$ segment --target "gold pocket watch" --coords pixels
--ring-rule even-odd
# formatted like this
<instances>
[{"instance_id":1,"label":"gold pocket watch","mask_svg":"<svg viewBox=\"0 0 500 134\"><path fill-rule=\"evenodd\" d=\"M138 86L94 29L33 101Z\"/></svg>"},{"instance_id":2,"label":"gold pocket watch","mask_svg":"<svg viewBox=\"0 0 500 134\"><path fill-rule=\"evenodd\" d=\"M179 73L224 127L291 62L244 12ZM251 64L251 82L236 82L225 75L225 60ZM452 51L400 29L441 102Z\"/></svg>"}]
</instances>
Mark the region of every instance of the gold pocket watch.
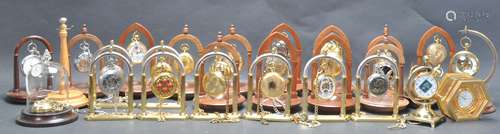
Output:
<instances>
[{"instance_id":1,"label":"gold pocket watch","mask_svg":"<svg viewBox=\"0 0 500 134\"><path fill-rule=\"evenodd\" d=\"M146 52L147 52L147 48L141 40L140 42L140 37L136 30L132 36L133 36L132 41L129 45L128 44L127 50L131 58L131 62L134 64L140 64L142 61L144 57Z\"/></svg>"},{"instance_id":2,"label":"gold pocket watch","mask_svg":"<svg viewBox=\"0 0 500 134\"><path fill-rule=\"evenodd\" d=\"M434 38L434 42L427 47L426 50L426 55L428 56L429 64L433 66L435 66L441 64L446 58L448 54L447 54L448 52L446 48L441 42L441 38L439 35L435 35Z\"/></svg>"},{"instance_id":3,"label":"gold pocket watch","mask_svg":"<svg viewBox=\"0 0 500 134\"><path fill-rule=\"evenodd\" d=\"M265 97L272 97L270 98L278 97L284 94L285 93L286 81L282 76L287 73L286 64L282 63L283 62L278 59L273 57L269 57L271 58L266 63L264 74L260 81L260 88L262 92ZM278 51L278 47L273 47L272 49L272 53L277 55Z\"/></svg>"},{"instance_id":4,"label":"gold pocket watch","mask_svg":"<svg viewBox=\"0 0 500 134\"><path fill-rule=\"evenodd\" d=\"M195 62L193 57L192 56L189 52L189 50L190 48L188 44L184 43L183 42L180 46L180 48L182 51L179 55L179 57L184 65L185 69L184 71L186 74L190 74L193 71ZM178 70L178 65L177 66L176 64L175 69Z\"/></svg>"},{"instance_id":5,"label":"gold pocket watch","mask_svg":"<svg viewBox=\"0 0 500 134\"><path fill-rule=\"evenodd\" d=\"M464 49L464 50L458 52L452 57L451 64L451 72L460 73L465 73L473 76L474 75L479 71L480 65L478 57L473 53L468 50L472 46L470 37L465 36L463 37L462 37L460 41L461 45Z\"/></svg>"},{"instance_id":6,"label":"gold pocket watch","mask_svg":"<svg viewBox=\"0 0 500 134\"><path fill-rule=\"evenodd\" d=\"M340 62L344 62L341 60L344 58L341 58L343 54L342 55L342 50L339 44L335 41L329 41L320 49L321 53L325 53L337 58L338 59L340 59ZM331 74L335 76L339 75L341 73L340 69L340 65L336 64L336 62L330 61L326 61L323 59L321 59L320 62L321 69L322 67L325 72L323 73Z\"/></svg>"},{"instance_id":7,"label":"gold pocket watch","mask_svg":"<svg viewBox=\"0 0 500 134\"><path fill-rule=\"evenodd\" d=\"M89 44L85 41L83 41L80 45L81 53L74 59L74 63L75 67L78 72L88 72L90 68L90 64L93 57L92 53L90 51Z\"/></svg>"},{"instance_id":8,"label":"gold pocket watch","mask_svg":"<svg viewBox=\"0 0 500 134\"><path fill-rule=\"evenodd\" d=\"M152 78L153 77L151 85L152 91L154 95L160 99L165 99L169 98L177 93L179 88L180 88L179 83L172 70L171 66L166 62L165 57L159 57L159 58L156 64L153 68L151 74Z\"/></svg>"},{"instance_id":9,"label":"gold pocket watch","mask_svg":"<svg viewBox=\"0 0 500 134\"><path fill-rule=\"evenodd\" d=\"M22 59L21 66L22 74L26 76L29 72L31 70L32 66L42 62L41 56L40 53L37 48L37 43L36 45L33 41L30 41L29 45L28 43L28 49L29 55Z\"/></svg>"},{"instance_id":10,"label":"gold pocket watch","mask_svg":"<svg viewBox=\"0 0 500 134\"><path fill-rule=\"evenodd\" d=\"M203 88L209 97L216 99L223 99L221 98L224 97L225 90L229 88L229 80L231 79L233 71L231 68L231 66L220 57L216 55L215 60L215 62L210 66L208 74L206 74L203 78Z\"/></svg>"}]
</instances>

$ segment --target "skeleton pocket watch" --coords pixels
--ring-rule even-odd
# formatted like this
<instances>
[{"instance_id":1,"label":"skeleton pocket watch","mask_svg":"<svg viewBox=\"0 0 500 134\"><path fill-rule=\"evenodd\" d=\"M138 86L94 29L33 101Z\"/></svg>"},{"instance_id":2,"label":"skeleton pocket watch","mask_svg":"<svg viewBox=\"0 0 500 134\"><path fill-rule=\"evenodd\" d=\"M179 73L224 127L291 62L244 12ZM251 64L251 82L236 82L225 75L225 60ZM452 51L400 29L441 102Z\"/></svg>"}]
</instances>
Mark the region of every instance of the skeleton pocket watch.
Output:
<instances>
[{"instance_id":1,"label":"skeleton pocket watch","mask_svg":"<svg viewBox=\"0 0 500 134\"><path fill-rule=\"evenodd\" d=\"M222 99L223 96L224 98L224 93L229 87L229 80L231 79L233 71L230 65L220 57L216 55L214 63L210 66L208 74L206 74L203 78L203 87L208 96L215 99Z\"/></svg>"},{"instance_id":2,"label":"skeleton pocket watch","mask_svg":"<svg viewBox=\"0 0 500 134\"><path fill-rule=\"evenodd\" d=\"M132 36L133 36L132 41L129 45L128 44L127 50L131 58L133 64L140 64L142 61L146 52L147 52L147 48L144 44L140 39L140 37L138 33L136 32L134 32Z\"/></svg>"},{"instance_id":3,"label":"skeleton pocket watch","mask_svg":"<svg viewBox=\"0 0 500 134\"><path fill-rule=\"evenodd\" d=\"M90 51L89 44L85 41L83 41L80 45L81 53L74 59L74 63L75 67L78 72L88 72L90 67L90 63L92 60L93 56L91 52Z\"/></svg>"},{"instance_id":4,"label":"skeleton pocket watch","mask_svg":"<svg viewBox=\"0 0 500 134\"><path fill-rule=\"evenodd\" d=\"M464 73L471 75L475 75L479 70L479 58L473 53L468 50L472 46L470 38L466 36L465 36L461 38L460 43L464 49L464 50L457 52L452 58L451 64L450 69L451 67L451 72Z\"/></svg>"},{"instance_id":5,"label":"skeleton pocket watch","mask_svg":"<svg viewBox=\"0 0 500 134\"><path fill-rule=\"evenodd\" d=\"M123 70L116 62L116 57L112 56L108 56L107 59L106 64L100 71L98 84L103 93L107 95L109 97L117 98L118 96L118 92L123 86L125 81L124 79L125 75Z\"/></svg>"},{"instance_id":6,"label":"skeleton pocket watch","mask_svg":"<svg viewBox=\"0 0 500 134\"><path fill-rule=\"evenodd\" d=\"M24 74L26 76L29 71L33 65L35 65L42 62L40 61L42 61L40 53L37 49L37 43L36 45L33 41L30 41L29 45L28 43L28 49L29 55L22 59L21 66L22 74Z\"/></svg>"}]
</instances>

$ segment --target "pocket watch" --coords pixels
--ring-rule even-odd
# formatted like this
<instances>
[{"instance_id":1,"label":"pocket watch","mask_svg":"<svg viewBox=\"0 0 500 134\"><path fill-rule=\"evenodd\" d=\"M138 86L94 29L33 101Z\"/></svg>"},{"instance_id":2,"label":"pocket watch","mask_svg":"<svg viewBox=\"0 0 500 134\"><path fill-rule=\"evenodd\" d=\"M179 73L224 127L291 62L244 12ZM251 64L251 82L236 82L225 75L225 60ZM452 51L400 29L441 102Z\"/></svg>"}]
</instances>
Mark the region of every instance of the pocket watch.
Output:
<instances>
[{"instance_id":1,"label":"pocket watch","mask_svg":"<svg viewBox=\"0 0 500 134\"><path fill-rule=\"evenodd\" d=\"M265 69L264 74L260 81L260 88L264 96L269 97L278 97L284 94L285 92L286 82L285 78L281 77L288 71L286 68L286 64L283 63L283 61L280 61L276 58L272 58L267 62L265 64ZM277 47L273 47L272 49L272 53L276 54L278 49Z\"/></svg>"},{"instance_id":2,"label":"pocket watch","mask_svg":"<svg viewBox=\"0 0 500 134\"><path fill-rule=\"evenodd\" d=\"M98 84L99 82L99 87L102 91L104 93L107 95L111 95L116 93L121 89L124 84L124 72L122 68L116 64L116 57L109 56L108 58L107 56L107 61L106 66L101 69Z\"/></svg>"},{"instance_id":3,"label":"pocket watch","mask_svg":"<svg viewBox=\"0 0 500 134\"><path fill-rule=\"evenodd\" d=\"M185 69L184 67L184 72L187 74L192 73L192 72L194 68L194 64L195 64L194 60L192 56L189 52L190 47L189 46L188 44L184 43L183 42L180 46L180 48L182 51L179 55L179 59L180 57L182 64L183 62ZM177 70L179 70L179 65L176 65L175 68ZM176 64L178 63L173 63Z\"/></svg>"},{"instance_id":4,"label":"pocket watch","mask_svg":"<svg viewBox=\"0 0 500 134\"><path fill-rule=\"evenodd\" d=\"M288 69L285 62L282 61L277 58L273 57L270 57L266 59L266 61L264 67L266 70L263 72L276 72L280 74L282 76L286 74L288 70ZM281 40L277 41L276 41L271 45L271 49L273 53L279 54L284 57L286 58L290 58L285 42ZM273 67L268 67L268 66L272 66ZM273 70L268 70L271 69Z\"/></svg>"},{"instance_id":5,"label":"pocket watch","mask_svg":"<svg viewBox=\"0 0 500 134\"><path fill-rule=\"evenodd\" d=\"M378 96L385 94L387 91L390 83L389 82L389 78L384 74L382 69L378 68L374 71L376 72L372 74L368 77L368 90L369 90L371 94Z\"/></svg>"},{"instance_id":6,"label":"pocket watch","mask_svg":"<svg viewBox=\"0 0 500 134\"><path fill-rule=\"evenodd\" d=\"M176 79L174 75L171 71L166 71L168 72L162 72L160 73L156 76L154 76L151 88L152 88L152 91L155 96L161 99L165 99L170 97L177 93L179 86L178 80Z\"/></svg>"},{"instance_id":7,"label":"pocket watch","mask_svg":"<svg viewBox=\"0 0 500 134\"><path fill-rule=\"evenodd\" d=\"M214 63L210 66L208 74L203 77L203 86L205 91L209 97L217 99L222 99L220 98L224 97L224 93L229 87L229 81L231 78L232 74L232 70L229 64L222 59L221 57L217 56L216 55Z\"/></svg>"},{"instance_id":8,"label":"pocket watch","mask_svg":"<svg viewBox=\"0 0 500 134\"><path fill-rule=\"evenodd\" d=\"M429 47L426 48L426 55L428 55L429 59L428 58L430 65L431 65L435 66L442 63L446 58L448 54L447 54L448 52L445 46L441 43L441 39L439 35L437 33L434 37L434 43L430 44Z\"/></svg>"},{"instance_id":9,"label":"pocket watch","mask_svg":"<svg viewBox=\"0 0 500 134\"><path fill-rule=\"evenodd\" d=\"M330 55L338 59L340 59L340 62L342 62L342 50L338 43L335 41L329 41L322 47L320 51L325 54ZM339 75L341 73L340 69L340 65L333 61L325 60L326 59L321 59L320 62L320 67L328 74L332 74L335 76Z\"/></svg>"},{"instance_id":10,"label":"pocket watch","mask_svg":"<svg viewBox=\"0 0 500 134\"><path fill-rule=\"evenodd\" d=\"M469 37L465 36L463 37L462 37L460 41L461 45L464 49L464 50L457 52L453 57L451 63L451 71L457 73L465 73L470 75L474 75L479 71L480 65L478 57L473 53L468 50L472 46L471 41Z\"/></svg>"},{"instance_id":11,"label":"pocket watch","mask_svg":"<svg viewBox=\"0 0 500 134\"><path fill-rule=\"evenodd\" d=\"M86 41L82 41L84 42L80 44L81 53L74 59L74 64L78 72L88 72L90 68L91 61L93 57L92 53L90 52L89 45Z\"/></svg>"},{"instance_id":12,"label":"pocket watch","mask_svg":"<svg viewBox=\"0 0 500 134\"><path fill-rule=\"evenodd\" d=\"M144 57L146 52L147 52L147 48L144 44L144 43L140 41L139 33L135 32L134 31L132 41L128 46L127 50L131 58L132 63L134 64L138 64L142 63L142 61Z\"/></svg>"},{"instance_id":13,"label":"pocket watch","mask_svg":"<svg viewBox=\"0 0 500 134\"><path fill-rule=\"evenodd\" d=\"M150 76L154 77L163 72L171 72L173 71L171 66L168 63L166 59L167 58L163 56L159 56L156 60L156 64L155 65L151 67L150 72Z\"/></svg>"},{"instance_id":14,"label":"pocket watch","mask_svg":"<svg viewBox=\"0 0 500 134\"><path fill-rule=\"evenodd\" d=\"M21 69L23 73L22 74L26 76L29 72L31 70L32 66L42 62L42 60L40 54L40 53L37 48L37 44L32 41L30 41L30 43L28 45L28 51L29 55L23 58L21 64Z\"/></svg>"},{"instance_id":15,"label":"pocket watch","mask_svg":"<svg viewBox=\"0 0 500 134\"><path fill-rule=\"evenodd\" d=\"M334 99L335 97L336 84L336 80L335 77L332 76L327 74L320 74L316 79L314 84L316 89L317 89L317 94L320 99L327 100Z\"/></svg>"}]
</instances>

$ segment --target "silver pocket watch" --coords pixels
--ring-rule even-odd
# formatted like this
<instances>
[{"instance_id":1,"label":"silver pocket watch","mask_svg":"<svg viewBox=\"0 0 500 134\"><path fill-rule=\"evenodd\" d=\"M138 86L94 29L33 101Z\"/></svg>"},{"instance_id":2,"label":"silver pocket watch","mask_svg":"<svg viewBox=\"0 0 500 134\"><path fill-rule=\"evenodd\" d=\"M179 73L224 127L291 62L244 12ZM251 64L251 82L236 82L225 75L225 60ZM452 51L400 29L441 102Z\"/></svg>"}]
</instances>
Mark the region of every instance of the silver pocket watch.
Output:
<instances>
[{"instance_id":1,"label":"silver pocket watch","mask_svg":"<svg viewBox=\"0 0 500 134\"><path fill-rule=\"evenodd\" d=\"M42 60L39 50L38 52L38 47L36 43L32 41L30 41L28 45L28 51L29 55L23 58L21 62L21 67L22 73L25 77L28 74L32 67L32 66L42 62Z\"/></svg>"},{"instance_id":2,"label":"silver pocket watch","mask_svg":"<svg viewBox=\"0 0 500 134\"><path fill-rule=\"evenodd\" d=\"M123 87L125 81L124 80L125 75L123 69L119 66L116 63L116 57L110 56L108 56L106 61L106 65L100 71L98 85L99 83L99 87L102 91L102 92L108 96L113 95L117 95L118 91Z\"/></svg>"},{"instance_id":3,"label":"silver pocket watch","mask_svg":"<svg viewBox=\"0 0 500 134\"><path fill-rule=\"evenodd\" d=\"M88 72L90 69L90 64L92 61L93 56L91 52L90 51L89 44L85 41L83 41L80 45L81 53L74 59L74 63L75 67L78 72Z\"/></svg>"}]
</instances>

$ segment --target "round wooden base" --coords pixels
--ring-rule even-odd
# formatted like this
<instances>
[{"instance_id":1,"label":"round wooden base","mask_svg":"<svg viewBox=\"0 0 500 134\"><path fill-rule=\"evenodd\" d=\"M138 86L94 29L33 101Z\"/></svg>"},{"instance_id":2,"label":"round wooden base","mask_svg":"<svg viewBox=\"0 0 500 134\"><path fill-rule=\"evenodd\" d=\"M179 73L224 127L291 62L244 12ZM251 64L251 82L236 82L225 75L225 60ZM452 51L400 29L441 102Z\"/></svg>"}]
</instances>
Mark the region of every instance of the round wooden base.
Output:
<instances>
[{"instance_id":1,"label":"round wooden base","mask_svg":"<svg viewBox=\"0 0 500 134\"><path fill-rule=\"evenodd\" d=\"M71 108L65 108L65 110L60 112L52 113L41 113L39 114L35 113L31 113L25 110L22 110L21 115L17 117L16 122L18 124L22 126L31 127L49 127L63 125L71 123L77 120L78 116L78 114L74 112L73 112Z\"/></svg>"},{"instance_id":2,"label":"round wooden base","mask_svg":"<svg viewBox=\"0 0 500 134\"><path fill-rule=\"evenodd\" d=\"M328 100L316 99L311 96L308 97L309 109L310 111L314 112L314 106L318 106L318 113L323 114L339 114L342 106L342 102L340 97L338 97L334 100ZM346 101L346 110L348 113L352 111L354 108L355 104L353 99L352 98L348 98Z\"/></svg>"},{"instance_id":3,"label":"round wooden base","mask_svg":"<svg viewBox=\"0 0 500 134\"><path fill-rule=\"evenodd\" d=\"M89 101L87 97L84 94L84 93L79 90L74 90L68 89L69 96L65 91L64 91L60 93L49 93L46 99L68 104L74 107L75 108L83 108L87 106Z\"/></svg>"},{"instance_id":4,"label":"round wooden base","mask_svg":"<svg viewBox=\"0 0 500 134\"><path fill-rule=\"evenodd\" d=\"M22 89L15 90L17 89L9 90L6 94L5 100L10 103L17 104L25 104L26 102L26 96L27 96L26 92L24 88L20 88ZM37 100L42 99L45 97L40 97L42 96L34 98Z\"/></svg>"},{"instance_id":5,"label":"round wooden base","mask_svg":"<svg viewBox=\"0 0 500 134\"><path fill-rule=\"evenodd\" d=\"M89 89L89 85L86 83L75 83L69 88L72 90L78 90L82 92L88 97ZM104 95L98 86L96 86L96 96L97 98L101 98L105 97L105 93Z\"/></svg>"},{"instance_id":6,"label":"round wooden base","mask_svg":"<svg viewBox=\"0 0 500 134\"><path fill-rule=\"evenodd\" d=\"M213 99L207 96L200 96L200 108L207 112L216 112L223 113L225 112L226 104L226 99ZM242 108L244 106L242 105L245 101L245 99L244 97L240 95L238 99L238 110ZM229 109L231 112L232 108L231 106L232 104L232 99L230 99L229 104Z\"/></svg>"},{"instance_id":7,"label":"round wooden base","mask_svg":"<svg viewBox=\"0 0 500 134\"><path fill-rule=\"evenodd\" d=\"M367 98L363 97L361 98L361 102L363 110L364 110L375 113L392 113L393 111L393 105L392 96L386 96L379 98L373 97ZM398 104L399 102L399 111L404 110L406 109L409 104L409 101L405 98L400 98Z\"/></svg>"}]
</instances>

